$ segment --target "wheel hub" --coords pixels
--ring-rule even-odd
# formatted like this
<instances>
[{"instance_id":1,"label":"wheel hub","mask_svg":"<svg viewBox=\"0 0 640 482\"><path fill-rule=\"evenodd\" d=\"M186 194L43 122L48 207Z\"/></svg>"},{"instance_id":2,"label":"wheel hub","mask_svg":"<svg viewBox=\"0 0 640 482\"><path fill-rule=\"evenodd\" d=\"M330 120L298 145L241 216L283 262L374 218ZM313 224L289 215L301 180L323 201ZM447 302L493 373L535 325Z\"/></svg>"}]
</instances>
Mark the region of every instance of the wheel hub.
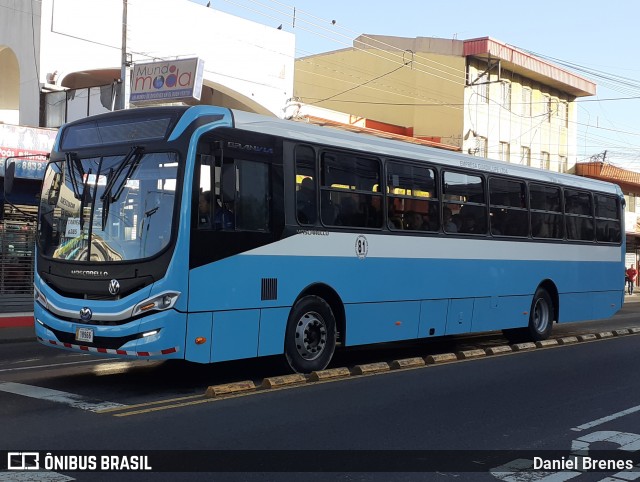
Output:
<instances>
[{"instance_id":1,"label":"wheel hub","mask_svg":"<svg viewBox=\"0 0 640 482\"><path fill-rule=\"evenodd\" d=\"M547 328L550 321L550 309L548 305L544 299L541 298L536 300L533 313L533 322L535 330L539 333L543 333Z\"/></svg>"},{"instance_id":2,"label":"wheel hub","mask_svg":"<svg viewBox=\"0 0 640 482\"><path fill-rule=\"evenodd\" d=\"M296 325L295 336L295 340L296 348L301 357L307 360L313 360L319 357L324 350L327 340L327 328L324 320L317 312L308 312L301 317Z\"/></svg>"}]
</instances>

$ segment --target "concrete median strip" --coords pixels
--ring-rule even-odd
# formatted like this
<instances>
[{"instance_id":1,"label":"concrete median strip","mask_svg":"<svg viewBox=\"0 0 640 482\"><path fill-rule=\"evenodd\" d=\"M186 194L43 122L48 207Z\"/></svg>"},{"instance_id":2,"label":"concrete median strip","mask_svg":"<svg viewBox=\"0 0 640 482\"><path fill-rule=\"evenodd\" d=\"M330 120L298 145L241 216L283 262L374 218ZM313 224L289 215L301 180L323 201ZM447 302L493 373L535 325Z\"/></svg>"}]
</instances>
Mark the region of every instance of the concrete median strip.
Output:
<instances>
[{"instance_id":1,"label":"concrete median strip","mask_svg":"<svg viewBox=\"0 0 640 482\"><path fill-rule=\"evenodd\" d=\"M351 376L351 373L349 369L345 367L339 367L341 368L336 368L317 371L312 372L309 378L310 382L324 381L329 380L344 378Z\"/></svg>"},{"instance_id":2,"label":"concrete median strip","mask_svg":"<svg viewBox=\"0 0 640 482\"><path fill-rule=\"evenodd\" d=\"M425 366L425 362L423 358L418 357L409 358L396 360L391 363L391 368L395 370L397 369L414 368L421 367Z\"/></svg>"},{"instance_id":3,"label":"concrete median strip","mask_svg":"<svg viewBox=\"0 0 640 482\"><path fill-rule=\"evenodd\" d=\"M522 351L529 350L537 348L536 347L535 343L531 342L526 342L524 343L518 343L511 345L514 352L515 351Z\"/></svg>"},{"instance_id":4,"label":"concrete median strip","mask_svg":"<svg viewBox=\"0 0 640 482\"><path fill-rule=\"evenodd\" d=\"M501 346L489 347L491 348L486 348L485 351L488 355L495 355L513 352L513 350L511 346L507 345L499 345Z\"/></svg>"},{"instance_id":5,"label":"concrete median strip","mask_svg":"<svg viewBox=\"0 0 640 482\"><path fill-rule=\"evenodd\" d=\"M535 344L537 348L544 348L552 346L557 346L559 342L555 339L548 339L546 340L537 341Z\"/></svg>"},{"instance_id":6,"label":"concrete median strip","mask_svg":"<svg viewBox=\"0 0 640 482\"><path fill-rule=\"evenodd\" d=\"M567 336L569 337L564 337L557 339L558 343L558 344L562 345L573 344L571 343L576 343L578 342L578 338L575 336Z\"/></svg>"},{"instance_id":7,"label":"concrete median strip","mask_svg":"<svg viewBox=\"0 0 640 482\"><path fill-rule=\"evenodd\" d=\"M621 336L629 334L629 330L625 329L619 329L613 331L614 336Z\"/></svg>"},{"instance_id":8,"label":"concrete median strip","mask_svg":"<svg viewBox=\"0 0 640 482\"><path fill-rule=\"evenodd\" d=\"M480 349L474 349L472 350L466 350L460 351L456 353L458 360L464 360L478 358L486 356L486 352L484 350Z\"/></svg>"},{"instance_id":9,"label":"concrete median strip","mask_svg":"<svg viewBox=\"0 0 640 482\"><path fill-rule=\"evenodd\" d=\"M390 371L390 367L388 363L384 362L377 362L368 364L356 365L351 371L352 375L361 375L378 373Z\"/></svg>"},{"instance_id":10,"label":"concrete median strip","mask_svg":"<svg viewBox=\"0 0 640 482\"><path fill-rule=\"evenodd\" d=\"M605 331L607 332L601 332L596 334L596 336L598 339L602 339L606 338L613 337L613 333L609 331Z\"/></svg>"},{"instance_id":11,"label":"concrete median strip","mask_svg":"<svg viewBox=\"0 0 640 482\"><path fill-rule=\"evenodd\" d=\"M457 356L453 353L447 353L443 354L430 355L424 359L427 365L446 363L457 361Z\"/></svg>"},{"instance_id":12,"label":"concrete median strip","mask_svg":"<svg viewBox=\"0 0 640 482\"><path fill-rule=\"evenodd\" d=\"M209 386L207 390L205 395L210 398L215 398L223 396L228 395L236 394L245 392L254 391L256 387L253 381L241 381L237 382L212 386Z\"/></svg>"},{"instance_id":13,"label":"concrete median strip","mask_svg":"<svg viewBox=\"0 0 640 482\"><path fill-rule=\"evenodd\" d=\"M262 381L261 388L266 389L270 389L296 385L303 384L307 382L307 377L302 374L292 374L288 375L271 377L266 378Z\"/></svg>"},{"instance_id":14,"label":"concrete median strip","mask_svg":"<svg viewBox=\"0 0 640 482\"><path fill-rule=\"evenodd\" d=\"M577 337L580 342L592 341L597 339L596 335L594 334L587 334L583 335L578 335Z\"/></svg>"}]
</instances>

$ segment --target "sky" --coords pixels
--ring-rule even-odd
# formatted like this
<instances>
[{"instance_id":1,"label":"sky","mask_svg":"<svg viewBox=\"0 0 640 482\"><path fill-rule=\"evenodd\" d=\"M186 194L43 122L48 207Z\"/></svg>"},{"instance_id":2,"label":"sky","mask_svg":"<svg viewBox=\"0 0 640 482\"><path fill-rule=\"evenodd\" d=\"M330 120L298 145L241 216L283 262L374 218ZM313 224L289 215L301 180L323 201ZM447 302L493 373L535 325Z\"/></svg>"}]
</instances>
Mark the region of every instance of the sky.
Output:
<instances>
[{"instance_id":1,"label":"sky","mask_svg":"<svg viewBox=\"0 0 640 482\"><path fill-rule=\"evenodd\" d=\"M369 34L414 37L456 38L462 40L488 36L541 57L596 83L597 95L578 100L578 161L606 153L606 160L618 166L640 172L640 63L635 48L638 43L634 35L640 28L640 3L636 0L538 0L534 2L508 2L504 0L402 0L396 1L366 0L211 0L211 8L267 25L279 26L296 35L296 58L349 47L359 34ZM210 0L190 0L204 5ZM295 28L292 20L295 7Z\"/></svg>"}]
</instances>

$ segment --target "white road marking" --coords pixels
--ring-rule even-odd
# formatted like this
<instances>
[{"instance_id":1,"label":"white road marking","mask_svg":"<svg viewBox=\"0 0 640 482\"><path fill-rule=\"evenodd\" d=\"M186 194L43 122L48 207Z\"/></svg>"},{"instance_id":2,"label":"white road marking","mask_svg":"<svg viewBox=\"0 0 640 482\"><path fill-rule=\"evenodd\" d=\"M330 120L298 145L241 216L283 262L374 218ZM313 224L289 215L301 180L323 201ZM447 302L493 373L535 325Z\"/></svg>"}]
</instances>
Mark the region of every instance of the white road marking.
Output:
<instances>
[{"instance_id":1,"label":"white road marking","mask_svg":"<svg viewBox=\"0 0 640 482\"><path fill-rule=\"evenodd\" d=\"M0 472L0 482L69 482L77 479L53 472Z\"/></svg>"},{"instance_id":2,"label":"white road marking","mask_svg":"<svg viewBox=\"0 0 640 482\"><path fill-rule=\"evenodd\" d=\"M594 427L627 415L640 411L640 405L633 407L593 421L583 424L571 429L573 431L582 431Z\"/></svg>"},{"instance_id":3,"label":"white road marking","mask_svg":"<svg viewBox=\"0 0 640 482\"><path fill-rule=\"evenodd\" d=\"M105 363L105 360L90 359L92 360L86 360L73 362L59 363L33 366L12 368L0 369L0 372L4 372L19 371L34 369L51 368L55 368L60 366L90 363Z\"/></svg>"},{"instance_id":4,"label":"white road marking","mask_svg":"<svg viewBox=\"0 0 640 482\"><path fill-rule=\"evenodd\" d=\"M563 482L582 475L582 473L573 471L557 472L532 471L534 461L526 459L517 459L503 465L490 470L490 473L497 479L506 482Z\"/></svg>"},{"instance_id":5,"label":"white road marking","mask_svg":"<svg viewBox=\"0 0 640 482\"><path fill-rule=\"evenodd\" d=\"M82 396L75 394L46 388L10 382L0 382L0 391L14 394L68 405L72 407L94 412L111 408L120 407L124 407L127 405L111 402L97 402Z\"/></svg>"}]
</instances>

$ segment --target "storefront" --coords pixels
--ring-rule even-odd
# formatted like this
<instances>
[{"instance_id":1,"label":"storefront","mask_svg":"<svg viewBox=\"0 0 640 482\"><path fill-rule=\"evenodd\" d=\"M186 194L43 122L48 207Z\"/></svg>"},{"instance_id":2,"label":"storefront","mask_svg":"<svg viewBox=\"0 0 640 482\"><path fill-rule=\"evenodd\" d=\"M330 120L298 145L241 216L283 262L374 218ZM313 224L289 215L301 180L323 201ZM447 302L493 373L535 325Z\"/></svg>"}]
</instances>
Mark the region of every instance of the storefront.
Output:
<instances>
[{"instance_id":1,"label":"storefront","mask_svg":"<svg viewBox=\"0 0 640 482\"><path fill-rule=\"evenodd\" d=\"M39 193L42 179L47 160L46 155L52 147L57 130L0 124L0 183L4 187L4 174L6 161L16 163L16 176L11 194L7 200L4 196L4 189L0 190L0 312L20 312L33 310L33 293L34 245L36 229L36 217Z\"/></svg>"}]
</instances>

